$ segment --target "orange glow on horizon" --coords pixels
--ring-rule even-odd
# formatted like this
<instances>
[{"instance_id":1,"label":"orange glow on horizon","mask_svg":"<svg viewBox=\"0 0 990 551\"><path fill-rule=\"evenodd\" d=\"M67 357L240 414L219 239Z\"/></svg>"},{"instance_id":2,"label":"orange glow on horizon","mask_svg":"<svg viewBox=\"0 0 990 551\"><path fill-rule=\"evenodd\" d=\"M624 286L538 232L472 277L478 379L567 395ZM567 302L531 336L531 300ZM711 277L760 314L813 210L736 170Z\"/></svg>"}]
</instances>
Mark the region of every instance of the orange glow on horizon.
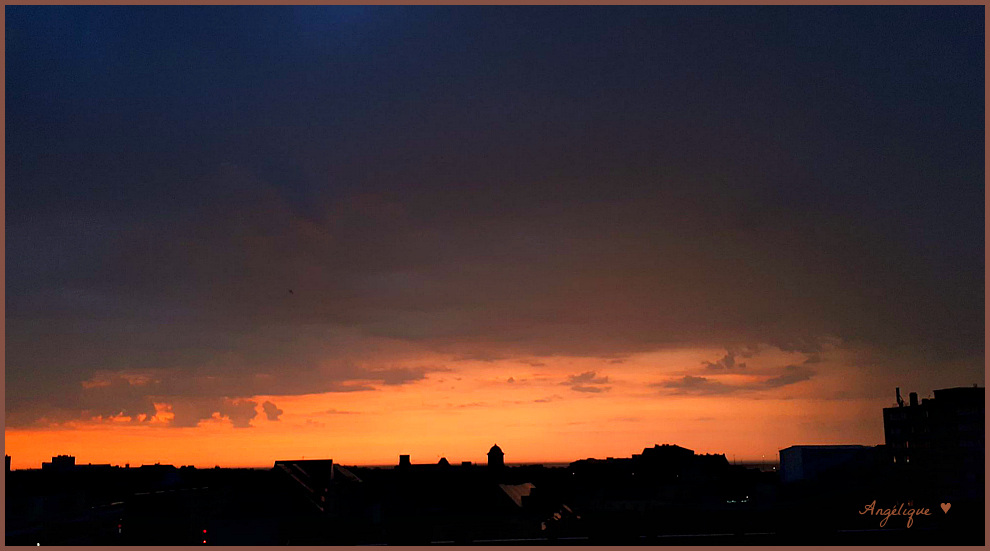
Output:
<instances>
[{"instance_id":1,"label":"orange glow on horizon","mask_svg":"<svg viewBox=\"0 0 990 551\"><path fill-rule=\"evenodd\" d=\"M270 467L277 458L331 458L345 465L392 465L400 454L410 454L414 463L436 463L442 456L453 462L468 461L485 463L487 450L495 441L505 450L507 463L568 462L587 457L626 457L656 443L678 444L702 453L724 453L731 460L775 460L778 449L796 444L827 443L882 443L882 399L865 396L826 400L820 396L857 388L857 371L839 364L818 368L815 378L765 390L753 384L780 373L782 366L804 359L798 354L771 349L747 359L748 367L733 373L706 372L701 363L721 356L725 350L687 349L635 355L620 359L553 357L530 361L509 360L445 362L437 357L421 358L423 365L446 365L451 371L429 372L423 380L400 385L378 385L378 390L291 396L252 396L259 404L269 399L284 411L278 421L269 421L260 409L250 428L237 428L217 413L193 427L169 427L173 415L165 403L156 404L156 413L149 423L132 423L129 417L94 419L45 428L5 430L6 448L15 469L36 468L56 454L75 454L78 463L193 465L197 467ZM676 389L657 385L685 377L704 377L711 382L754 390L710 394L676 393Z\"/></svg>"}]
</instances>

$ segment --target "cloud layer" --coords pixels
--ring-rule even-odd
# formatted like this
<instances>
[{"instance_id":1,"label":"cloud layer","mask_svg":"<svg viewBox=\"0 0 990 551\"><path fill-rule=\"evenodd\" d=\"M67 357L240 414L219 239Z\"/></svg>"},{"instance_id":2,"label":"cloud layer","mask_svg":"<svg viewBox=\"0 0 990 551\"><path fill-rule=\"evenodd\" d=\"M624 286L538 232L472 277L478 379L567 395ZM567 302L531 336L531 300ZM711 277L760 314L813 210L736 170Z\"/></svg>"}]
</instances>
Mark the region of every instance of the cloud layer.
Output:
<instances>
[{"instance_id":1,"label":"cloud layer","mask_svg":"<svg viewBox=\"0 0 990 551\"><path fill-rule=\"evenodd\" d=\"M369 391L386 386L412 385L450 366L418 364L417 355L483 358L603 357L689 346L727 347L726 355L657 388L708 395L780 388L809 380L822 342L835 338L890 358L908 356L926 361L933 371L983 356L983 127L983 14L972 10L858 12L855 26L830 11L763 10L764 20L719 10L479 11L464 10L272 11L261 21L248 14L223 27L231 59L213 57L217 11L190 18L178 9L162 20L136 10L110 19L97 9L62 12L21 8L8 11L8 114L6 407L8 427L89 415L153 417L156 403L170 403L178 427L220 415L241 428L257 418L257 397ZM760 345L805 352L809 363L739 384L721 378L753 371L746 354ZM602 395L617 383L591 370L565 381L574 392ZM753 41L774 24L776 41ZM283 39L258 42L257 27ZM262 405L266 419L279 418L277 407ZM876 370L899 369L887 359Z\"/></svg>"}]
</instances>

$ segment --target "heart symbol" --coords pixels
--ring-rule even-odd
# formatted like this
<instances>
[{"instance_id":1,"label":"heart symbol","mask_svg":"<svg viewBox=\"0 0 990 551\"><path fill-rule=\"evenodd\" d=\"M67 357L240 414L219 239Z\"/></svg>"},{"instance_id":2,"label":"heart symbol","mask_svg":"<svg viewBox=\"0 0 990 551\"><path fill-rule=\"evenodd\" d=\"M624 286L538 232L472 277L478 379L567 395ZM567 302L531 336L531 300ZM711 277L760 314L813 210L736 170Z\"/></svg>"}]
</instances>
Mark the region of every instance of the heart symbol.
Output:
<instances>
[{"instance_id":1,"label":"heart symbol","mask_svg":"<svg viewBox=\"0 0 990 551\"><path fill-rule=\"evenodd\" d=\"M951 504L949 503L941 503L941 507L945 514L946 513L947 513L951 506Z\"/></svg>"}]
</instances>

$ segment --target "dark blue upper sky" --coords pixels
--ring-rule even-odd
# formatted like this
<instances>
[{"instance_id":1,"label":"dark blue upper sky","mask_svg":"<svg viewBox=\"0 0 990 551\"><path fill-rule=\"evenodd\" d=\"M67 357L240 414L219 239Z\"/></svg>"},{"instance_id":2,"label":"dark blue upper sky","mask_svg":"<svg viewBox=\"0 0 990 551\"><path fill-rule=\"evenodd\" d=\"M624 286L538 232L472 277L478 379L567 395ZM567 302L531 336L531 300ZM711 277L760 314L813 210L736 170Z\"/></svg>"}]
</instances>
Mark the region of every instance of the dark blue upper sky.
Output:
<instances>
[{"instance_id":1,"label":"dark blue upper sky","mask_svg":"<svg viewBox=\"0 0 990 551\"><path fill-rule=\"evenodd\" d=\"M462 332L497 348L503 335L547 317L582 328L579 337L534 329L534 350L553 354L603 338L593 353L682 341L785 341L828 335L921 354L983 357L984 226L984 7L6 7L8 411L63 383L76 385L111 357L123 364L196 365L231 345L221 326L330 323L404 338L449 338ZM308 312L287 313L251 303L252 289L304 285L319 292L322 303ZM383 288L380 277L412 270L451 279L442 290ZM459 312L456 322L400 328L395 311ZM155 358L158 350L199 350L183 362ZM517 297L496 322L474 318ZM457 267L481 262L479 276L457 276ZM288 358L292 343L268 343Z\"/></svg>"},{"instance_id":2,"label":"dark blue upper sky","mask_svg":"<svg viewBox=\"0 0 990 551\"><path fill-rule=\"evenodd\" d=\"M70 201L104 202L139 195L166 201L206 167L223 161L243 165L304 198L326 192L331 173L341 186L396 185L386 176L369 174L368 164L381 165L380 172L413 172L435 179L442 166L456 179L508 177L506 165L523 163L537 177L563 173L569 177L622 164L641 171L664 164L778 170L783 161L821 175L831 189L871 188L886 198L896 190L924 204L937 194L917 173L967 170L981 152L983 76L983 8L655 8L478 8L376 7L214 8L205 7L129 8L8 7L7 90L11 211L52 203L51 189ZM887 177L895 160L904 174ZM873 173L868 183L849 176ZM865 208L872 194L859 194ZM800 187L822 187L806 180Z\"/></svg>"}]
</instances>

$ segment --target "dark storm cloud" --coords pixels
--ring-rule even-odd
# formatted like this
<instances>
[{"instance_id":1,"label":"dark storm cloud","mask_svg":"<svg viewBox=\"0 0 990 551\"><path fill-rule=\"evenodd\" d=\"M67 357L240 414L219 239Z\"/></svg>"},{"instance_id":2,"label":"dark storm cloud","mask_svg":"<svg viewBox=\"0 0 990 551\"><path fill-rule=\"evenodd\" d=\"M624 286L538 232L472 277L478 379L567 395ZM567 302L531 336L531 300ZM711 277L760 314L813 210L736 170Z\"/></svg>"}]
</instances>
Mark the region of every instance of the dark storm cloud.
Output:
<instances>
[{"instance_id":1,"label":"dark storm cloud","mask_svg":"<svg viewBox=\"0 0 990 551\"><path fill-rule=\"evenodd\" d=\"M189 424L223 411L241 427L252 420L243 397L369 390L380 384L415 384L427 371L363 363L370 341L405 343L462 359L491 360L559 355L614 357L672 346L737 344L705 373L740 370L747 345L762 343L817 356L824 338L928 359L935 373L942 361L983 358L983 13L975 7L917 8L226 8L71 8L18 6L7 8L7 424L83 415L149 414L152 399L178 403L177 424ZM99 373L146 373L152 382L82 388ZM716 381L692 376L668 388L723 390ZM789 384L797 374L784 374L766 386ZM574 391L603 388L575 380Z\"/></svg>"},{"instance_id":2,"label":"dark storm cloud","mask_svg":"<svg viewBox=\"0 0 990 551\"><path fill-rule=\"evenodd\" d=\"M399 385L421 380L425 379L428 372L448 372L451 370L440 367L416 367L414 368L390 368L370 370L367 373L368 378L381 381L384 385Z\"/></svg>"},{"instance_id":3,"label":"dark storm cloud","mask_svg":"<svg viewBox=\"0 0 990 551\"><path fill-rule=\"evenodd\" d=\"M808 380L814 376L815 372L809 369L791 365L786 367L787 372L779 376L769 378L761 382L759 386L766 388L776 388Z\"/></svg>"},{"instance_id":4,"label":"dark storm cloud","mask_svg":"<svg viewBox=\"0 0 990 551\"><path fill-rule=\"evenodd\" d=\"M63 406L72 406L83 411L83 415L87 417L98 416L105 418L116 416L130 417L133 422L140 422L141 418L149 419L155 415L156 411L153 401L148 399L146 385L139 381L130 380L124 377L115 376L97 382L77 395L69 395L67 398L76 402L63 402Z\"/></svg>"},{"instance_id":5,"label":"dark storm cloud","mask_svg":"<svg viewBox=\"0 0 990 551\"><path fill-rule=\"evenodd\" d=\"M242 399L216 398L178 398L171 401L170 406L174 416L171 422L171 426L179 428L196 426L202 421L216 416L227 419L233 423L234 428L251 428L251 422L257 415L257 401Z\"/></svg>"},{"instance_id":6,"label":"dark storm cloud","mask_svg":"<svg viewBox=\"0 0 990 551\"><path fill-rule=\"evenodd\" d=\"M251 426L250 421L257 416L257 402L249 400L224 400L218 412L221 416L230 419L235 428L247 428Z\"/></svg>"},{"instance_id":7,"label":"dark storm cloud","mask_svg":"<svg viewBox=\"0 0 990 551\"><path fill-rule=\"evenodd\" d=\"M265 401L262 405L263 410L266 416L269 421L279 421L279 416L284 413L282 409L278 408L273 402L269 401Z\"/></svg>"},{"instance_id":8,"label":"dark storm cloud","mask_svg":"<svg viewBox=\"0 0 990 551\"><path fill-rule=\"evenodd\" d=\"M743 370L747 367L745 363L737 363L735 360L735 354L731 353L728 353L721 359L716 362L712 362L704 361L703 364L709 370L727 372L738 370Z\"/></svg>"},{"instance_id":9,"label":"dark storm cloud","mask_svg":"<svg viewBox=\"0 0 990 551\"><path fill-rule=\"evenodd\" d=\"M703 394L722 394L734 392L739 389L735 387L704 377L686 375L680 378L668 380L662 383L658 383L654 385L676 390L680 393Z\"/></svg>"},{"instance_id":10,"label":"dark storm cloud","mask_svg":"<svg viewBox=\"0 0 990 551\"><path fill-rule=\"evenodd\" d=\"M652 384L651 386L667 389L672 389L675 394L690 394L703 395L726 394L742 392L775 389L805 381L810 380L816 373L808 368L790 365L783 369L783 374L769 377L764 377L750 382L739 384L727 384L709 377L688 375L677 378L672 378L662 382Z\"/></svg>"}]
</instances>

